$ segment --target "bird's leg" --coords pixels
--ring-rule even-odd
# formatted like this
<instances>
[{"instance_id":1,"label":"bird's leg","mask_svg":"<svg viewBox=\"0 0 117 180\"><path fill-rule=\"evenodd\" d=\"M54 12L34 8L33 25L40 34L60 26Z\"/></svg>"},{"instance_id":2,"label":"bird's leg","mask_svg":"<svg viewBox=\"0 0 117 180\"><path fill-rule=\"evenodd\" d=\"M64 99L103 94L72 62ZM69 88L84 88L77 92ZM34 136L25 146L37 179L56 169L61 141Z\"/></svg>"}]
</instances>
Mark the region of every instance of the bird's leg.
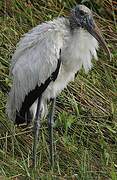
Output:
<instances>
[{"instance_id":1,"label":"bird's leg","mask_svg":"<svg viewBox=\"0 0 117 180\"><path fill-rule=\"evenodd\" d=\"M54 122L53 118L54 116L54 112L56 100L56 98L52 98L54 99L51 99L50 112L48 118L48 123L49 137L50 151L50 159L51 167L53 170L54 164L54 153L53 138L53 126Z\"/></svg>"},{"instance_id":2,"label":"bird's leg","mask_svg":"<svg viewBox=\"0 0 117 180\"><path fill-rule=\"evenodd\" d=\"M36 114L34 122L34 127L33 131L34 135L33 150L32 155L32 165L35 169L36 167L36 163L37 165L36 158L37 147L39 135L40 124L41 114L41 107L40 109L41 103L41 95L38 99L37 107Z\"/></svg>"}]
</instances>

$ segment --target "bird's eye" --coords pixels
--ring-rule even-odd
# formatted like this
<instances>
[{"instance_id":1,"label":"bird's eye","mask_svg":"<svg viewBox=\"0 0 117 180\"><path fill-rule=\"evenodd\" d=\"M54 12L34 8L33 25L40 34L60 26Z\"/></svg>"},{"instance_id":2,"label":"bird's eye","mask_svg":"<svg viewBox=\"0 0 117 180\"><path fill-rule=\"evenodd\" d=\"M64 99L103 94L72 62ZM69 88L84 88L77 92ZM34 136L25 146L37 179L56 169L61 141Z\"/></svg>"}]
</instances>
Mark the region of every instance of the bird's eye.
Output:
<instances>
[{"instance_id":1,"label":"bird's eye","mask_svg":"<svg viewBox=\"0 0 117 180\"><path fill-rule=\"evenodd\" d=\"M83 16L85 14L83 10L80 10L80 15Z\"/></svg>"}]
</instances>

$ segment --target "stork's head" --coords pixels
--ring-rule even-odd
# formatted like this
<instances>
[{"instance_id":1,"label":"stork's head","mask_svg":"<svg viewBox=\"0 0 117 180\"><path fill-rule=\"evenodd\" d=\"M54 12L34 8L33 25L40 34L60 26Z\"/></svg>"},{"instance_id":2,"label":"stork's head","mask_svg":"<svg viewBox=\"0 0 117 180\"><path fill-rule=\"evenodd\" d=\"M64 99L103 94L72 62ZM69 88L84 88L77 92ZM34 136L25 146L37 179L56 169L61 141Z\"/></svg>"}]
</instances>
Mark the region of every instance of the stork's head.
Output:
<instances>
[{"instance_id":1,"label":"stork's head","mask_svg":"<svg viewBox=\"0 0 117 180\"><path fill-rule=\"evenodd\" d=\"M78 5L73 9L72 9L70 17L70 20L71 28L74 29L82 28L86 30L100 43L107 53L109 56L111 60L111 55L106 43L101 34L93 18L93 14L92 14L91 10L84 5Z\"/></svg>"}]
</instances>

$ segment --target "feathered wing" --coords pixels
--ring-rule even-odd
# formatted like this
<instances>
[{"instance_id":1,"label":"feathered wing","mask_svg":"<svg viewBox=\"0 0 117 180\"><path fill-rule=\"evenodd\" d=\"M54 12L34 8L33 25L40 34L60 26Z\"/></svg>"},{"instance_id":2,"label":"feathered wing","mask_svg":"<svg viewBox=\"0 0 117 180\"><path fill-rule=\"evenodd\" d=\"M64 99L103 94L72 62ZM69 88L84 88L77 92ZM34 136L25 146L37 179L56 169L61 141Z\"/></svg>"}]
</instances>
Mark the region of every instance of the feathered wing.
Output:
<instances>
[{"instance_id":1,"label":"feathered wing","mask_svg":"<svg viewBox=\"0 0 117 180\"><path fill-rule=\"evenodd\" d=\"M13 76L13 84L11 90L9 94L7 105L7 113L10 119L15 120L16 115L16 111L20 111L20 109L26 95L38 85L39 86L45 82L48 77L56 70L57 65L57 61L59 58L59 53L63 42L61 32L57 29L56 24L55 24L51 22L49 23L45 23L38 26L34 28L22 38L18 44L18 45L12 59L11 69L11 73Z\"/></svg>"}]
</instances>

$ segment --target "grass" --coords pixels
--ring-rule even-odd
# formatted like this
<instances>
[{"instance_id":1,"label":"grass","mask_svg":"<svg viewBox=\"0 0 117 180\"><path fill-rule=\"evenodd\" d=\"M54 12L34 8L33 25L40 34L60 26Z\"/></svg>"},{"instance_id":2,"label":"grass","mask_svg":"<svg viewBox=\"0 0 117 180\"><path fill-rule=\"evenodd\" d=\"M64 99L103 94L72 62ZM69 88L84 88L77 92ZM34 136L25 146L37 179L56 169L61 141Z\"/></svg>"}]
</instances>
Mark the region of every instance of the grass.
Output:
<instances>
[{"instance_id":1,"label":"grass","mask_svg":"<svg viewBox=\"0 0 117 180\"><path fill-rule=\"evenodd\" d=\"M15 127L13 125L8 119L5 113L5 106L8 92L11 85L11 80L9 76L9 67L11 56L15 49L16 44L22 35L30 29L40 23L51 19L58 16L67 15L70 8L76 4L75 0L66 0L62 1L58 0L50 0L48 3L42 0L38 2L36 0L26 3L30 1L11 0L0 2L0 85L0 180L9 179L40 179L44 180L47 179L76 180L74 179L83 180L117 180L117 60L117 31L116 20L117 16L116 12L116 1L108 1L106 0L102 1L98 0L94 1L85 1L85 4L95 11L95 18L98 25L102 31L110 49L112 54L112 61L110 62L107 56L100 50L98 54L100 60L95 62L91 71L86 75L82 69L78 74L74 82L70 83L67 89L64 90L57 99L57 105L55 115L54 140L56 161L55 162L55 170L52 172L49 165L49 156L48 133L46 120L42 121L40 143L38 149L38 166L36 171L30 168L31 161L32 143L32 126L28 127L24 129ZM82 1L76 1L80 3Z\"/></svg>"}]
</instances>

